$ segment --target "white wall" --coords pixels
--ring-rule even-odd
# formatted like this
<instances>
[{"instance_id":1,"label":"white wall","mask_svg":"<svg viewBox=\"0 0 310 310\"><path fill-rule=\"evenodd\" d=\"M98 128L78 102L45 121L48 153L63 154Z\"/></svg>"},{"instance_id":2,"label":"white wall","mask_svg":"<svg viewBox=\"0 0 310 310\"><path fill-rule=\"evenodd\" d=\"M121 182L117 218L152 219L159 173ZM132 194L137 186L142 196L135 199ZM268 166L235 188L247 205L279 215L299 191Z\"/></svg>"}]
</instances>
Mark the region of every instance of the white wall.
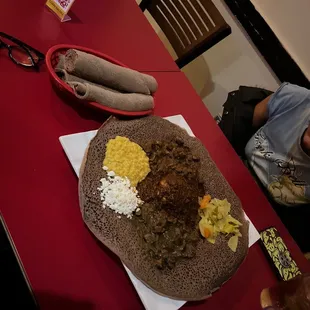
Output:
<instances>
[{"instance_id":1,"label":"white wall","mask_svg":"<svg viewBox=\"0 0 310 310\"><path fill-rule=\"evenodd\" d=\"M213 84L211 88L211 92L203 97L203 101L213 116L222 111L222 105L226 100L228 92L238 88L241 85L245 85L263 87L273 91L278 87L279 82L270 68L252 43L243 29L239 22L221 0L212 0L226 21L232 27L232 34L203 54L203 57L209 68L210 74ZM269 2L274 0L265 0Z\"/></svg>"},{"instance_id":2,"label":"white wall","mask_svg":"<svg viewBox=\"0 0 310 310\"><path fill-rule=\"evenodd\" d=\"M261 14L278 38L287 51L296 62L309 80L310 78L310 39L309 41L310 33L310 0L251 0L257 11Z\"/></svg>"}]
</instances>

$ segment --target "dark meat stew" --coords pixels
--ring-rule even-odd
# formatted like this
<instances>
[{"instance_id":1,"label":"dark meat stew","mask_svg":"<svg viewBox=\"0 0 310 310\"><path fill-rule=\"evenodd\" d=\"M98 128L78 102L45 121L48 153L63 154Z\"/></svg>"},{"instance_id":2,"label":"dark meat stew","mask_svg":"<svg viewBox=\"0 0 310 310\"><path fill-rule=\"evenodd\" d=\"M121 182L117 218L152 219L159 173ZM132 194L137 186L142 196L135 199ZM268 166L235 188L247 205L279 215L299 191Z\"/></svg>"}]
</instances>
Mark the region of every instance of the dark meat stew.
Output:
<instances>
[{"instance_id":1,"label":"dark meat stew","mask_svg":"<svg viewBox=\"0 0 310 310\"><path fill-rule=\"evenodd\" d=\"M198 199L204 195L203 185L199 182L198 171L200 164L200 159L192 155L191 151L185 146L181 140L176 139L171 141L163 141L149 142L143 146L150 160L151 171L143 182L138 185L139 194L144 203L139 211L135 213L134 218L136 225L142 241L149 253L155 265L160 269L169 268L173 268L178 260L188 258L194 257L196 252L196 248L200 235L197 227L199 220L197 209L199 208Z\"/></svg>"}]
</instances>

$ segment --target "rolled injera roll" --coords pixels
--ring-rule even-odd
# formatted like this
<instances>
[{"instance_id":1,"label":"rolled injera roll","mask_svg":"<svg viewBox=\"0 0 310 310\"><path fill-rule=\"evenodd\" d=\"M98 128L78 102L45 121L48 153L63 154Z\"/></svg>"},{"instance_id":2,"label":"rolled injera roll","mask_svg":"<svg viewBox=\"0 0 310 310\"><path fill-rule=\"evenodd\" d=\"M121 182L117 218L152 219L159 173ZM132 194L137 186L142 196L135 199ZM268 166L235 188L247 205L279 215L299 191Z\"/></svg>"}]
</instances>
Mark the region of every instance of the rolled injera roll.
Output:
<instances>
[{"instance_id":1,"label":"rolled injera roll","mask_svg":"<svg viewBox=\"0 0 310 310\"><path fill-rule=\"evenodd\" d=\"M55 71L58 77L60 78L70 86L73 88L73 85L69 83L76 82L78 82L83 84L86 83L95 86L104 90L107 90L107 88L103 86L90 82L78 77L70 74L65 70L56 68ZM120 92L115 90L109 89L109 91L116 93L120 93ZM79 99L81 99L80 97Z\"/></svg>"},{"instance_id":2,"label":"rolled injera roll","mask_svg":"<svg viewBox=\"0 0 310 310\"><path fill-rule=\"evenodd\" d=\"M56 67L55 70L55 72L59 78L68 84L70 83L68 82L82 82L80 83L88 82L83 79L73 75L72 75L65 71L67 70L61 69Z\"/></svg>"},{"instance_id":3,"label":"rolled injera roll","mask_svg":"<svg viewBox=\"0 0 310 310\"><path fill-rule=\"evenodd\" d=\"M121 93L111 89L93 84L94 83L72 81L74 82L67 82L73 89L77 97L84 100L97 102L105 106L120 110L133 112L138 111L144 111L148 110L153 109L154 105L154 101L152 95L147 95L135 93Z\"/></svg>"},{"instance_id":4,"label":"rolled injera roll","mask_svg":"<svg viewBox=\"0 0 310 310\"><path fill-rule=\"evenodd\" d=\"M69 49L65 55L64 68L67 72L88 81L124 92L145 94L148 95L153 93L157 90L158 84L154 77L136 71L128 68L121 67L103 59L90 54L73 49Z\"/></svg>"}]
</instances>

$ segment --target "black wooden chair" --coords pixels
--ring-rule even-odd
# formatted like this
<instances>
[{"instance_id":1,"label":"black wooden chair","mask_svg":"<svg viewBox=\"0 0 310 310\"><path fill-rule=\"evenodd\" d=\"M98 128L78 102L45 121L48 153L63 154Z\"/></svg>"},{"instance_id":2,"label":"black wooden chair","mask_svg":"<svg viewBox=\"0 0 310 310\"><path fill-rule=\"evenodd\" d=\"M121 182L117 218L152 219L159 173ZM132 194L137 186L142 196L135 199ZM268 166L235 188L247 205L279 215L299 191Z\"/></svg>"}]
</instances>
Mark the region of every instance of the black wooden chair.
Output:
<instances>
[{"instance_id":1,"label":"black wooden chair","mask_svg":"<svg viewBox=\"0 0 310 310\"><path fill-rule=\"evenodd\" d=\"M226 37L231 33L231 28L225 21L211 0L142 0L140 7L142 11L148 10L166 36L178 56L176 64L181 68Z\"/></svg>"}]
</instances>

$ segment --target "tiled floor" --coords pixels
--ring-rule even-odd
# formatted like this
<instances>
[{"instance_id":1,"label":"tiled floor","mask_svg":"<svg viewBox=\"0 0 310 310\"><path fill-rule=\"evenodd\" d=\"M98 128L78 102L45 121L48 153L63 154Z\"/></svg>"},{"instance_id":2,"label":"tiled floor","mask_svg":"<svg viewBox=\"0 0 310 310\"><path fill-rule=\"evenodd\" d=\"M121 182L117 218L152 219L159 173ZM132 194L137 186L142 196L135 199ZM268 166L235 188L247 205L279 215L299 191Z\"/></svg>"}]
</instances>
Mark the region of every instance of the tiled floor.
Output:
<instances>
[{"instance_id":1,"label":"tiled floor","mask_svg":"<svg viewBox=\"0 0 310 310\"><path fill-rule=\"evenodd\" d=\"M232 27L232 34L217 44L209 50L182 69L210 112L214 116L222 112L222 105L226 100L228 92L238 88L241 85L246 85L263 87L274 91L278 87L279 83L271 70L254 46L238 21L231 13L222 0L212 0L226 21ZM147 18L169 51L173 58L175 58L175 54L171 46L163 33L148 12L144 12ZM138 4L141 0L136 0ZM178 0L182 2L187 0Z\"/></svg>"}]
</instances>

